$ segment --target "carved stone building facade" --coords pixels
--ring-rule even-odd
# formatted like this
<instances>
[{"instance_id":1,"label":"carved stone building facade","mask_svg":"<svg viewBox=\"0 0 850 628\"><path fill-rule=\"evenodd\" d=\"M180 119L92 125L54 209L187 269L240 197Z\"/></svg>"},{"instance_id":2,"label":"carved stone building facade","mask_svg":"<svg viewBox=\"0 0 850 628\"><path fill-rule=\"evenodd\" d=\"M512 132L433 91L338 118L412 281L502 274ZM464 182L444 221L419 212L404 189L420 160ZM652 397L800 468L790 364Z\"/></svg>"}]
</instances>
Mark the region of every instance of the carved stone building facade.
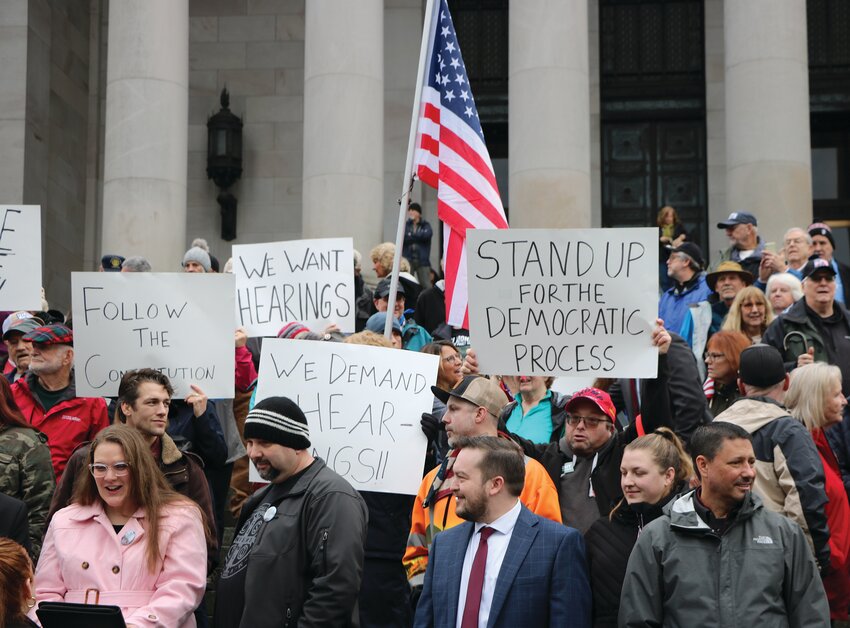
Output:
<instances>
[{"instance_id":1,"label":"carved stone building facade","mask_svg":"<svg viewBox=\"0 0 850 628\"><path fill-rule=\"evenodd\" d=\"M362 252L394 235L426 0L6 0L0 5L0 75L1 199L43 206L45 283L50 299L61 308L69 306L69 270L93 270L103 252L147 255L157 271L175 270L192 237L205 237L220 260L228 258L231 243L221 240L216 186L206 177L207 118L218 110L219 92L228 87L232 111L244 119L243 178L231 189L239 201L236 243L351 234ZM650 226L662 204L675 205L696 239L713 258L727 242L713 224L734 210L758 214L765 239L780 242L786 227L808 224L814 216L834 222L840 256L850 254L850 5L841 0L449 0L511 226L524 227ZM417 185L413 194L436 225L435 193Z\"/></svg>"}]
</instances>

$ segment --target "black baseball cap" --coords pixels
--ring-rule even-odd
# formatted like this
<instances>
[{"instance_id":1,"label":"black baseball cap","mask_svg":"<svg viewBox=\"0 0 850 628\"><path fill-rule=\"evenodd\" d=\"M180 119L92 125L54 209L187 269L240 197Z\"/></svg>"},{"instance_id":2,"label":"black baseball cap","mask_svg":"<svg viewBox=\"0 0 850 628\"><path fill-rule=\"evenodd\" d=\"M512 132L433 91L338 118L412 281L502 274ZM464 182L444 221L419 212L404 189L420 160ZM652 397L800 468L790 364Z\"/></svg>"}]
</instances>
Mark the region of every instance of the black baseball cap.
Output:
<instances>
[{"instance_id":1,"label":"black baseball cap","mask_svg":"<svg viewBox=\"0 0 850 628\"><path fill-rule=\"evenodd\" d=\"M750 224L754 226L758 225L756 217L752 214L744 212L732 212L726 220L717 223L717 228L722 229L730 228L740 224Z\"/></svg>"},{"instance_id":2,"label":"black baseball cap","mask_svg":"<svg viewBox=\"0 0 850 628\"><path fill-rule=\"evenodd\" d=\"M803 268L802 273L803 280L815 274L826 274L833 277L837 274L835 270L830 262L820 257L812 257Z\"/></svg>"},{"instance_id":3,"label":"black baseball cap","mask_svg":"<svg viewBox=\"0 0 850 628\"><path fill-rule=\"evenodd\" d=\"M783 359L778 349L770 345L764 344L756 344L743 350L740 355L739 370L739 378L745 384L763 389L771 388L784 380L786 375Z\"/></svg>"}]
</instances>

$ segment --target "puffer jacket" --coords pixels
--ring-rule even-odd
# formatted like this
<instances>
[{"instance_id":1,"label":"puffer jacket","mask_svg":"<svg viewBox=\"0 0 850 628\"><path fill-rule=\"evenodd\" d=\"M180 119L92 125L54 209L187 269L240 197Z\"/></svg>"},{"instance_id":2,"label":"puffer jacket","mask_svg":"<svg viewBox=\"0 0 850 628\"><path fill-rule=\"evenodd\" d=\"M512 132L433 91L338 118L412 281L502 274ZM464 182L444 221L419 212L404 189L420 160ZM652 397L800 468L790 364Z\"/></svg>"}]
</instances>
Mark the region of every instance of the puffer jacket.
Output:
<instances>
[{"instance_id":1,"label":"puffer jacket","mask_svg":"<svg viewBox=\"0 0 850 628\"><path fill-rule=\"evenodd\" d=\"M318 457L303 473L287 494L274 503L276 514L268 521L264 520L249 554L245 583L244 610L239 628L276 628L284 626L359 626L357 600L361 579L367 528L368 509L362 498L344 479L327 467ZM265 496L274 484L252 496L244 505L235 532L236 536L255 508L264 503Z\"/></svg>"},{"instance_id":2,"label":"puffer jacket","mask_svg":"<svg viewBox=\"0 0 850 628\"><path fill-rule=\"evenodd\" d=\"M46 411L31 390L35 374L30 372L12 385L12 392L16 403L27 422L47 436L53 465L57 480L60 479L68 459L79 444L92 440L97 433L109 425L106 402L101 398L76 397L74 374L72 370L69 384L62 399L51 408Z\"/></svg>"},{"instance_id":3,"label":"puffer jacket","mask_svg":"<svg viewBox=\"0 0 850 628\"><path fill-rule=\"evenodd\" d=\"M757 477L753 489L763 502L766 508L790 518L803 529L821 568L825 568L830 564L829 531L824 507L828 501L825 489L824 473L817 450L810 435L801 422L789 416L786 409L773 400L765 397L749 397L738 400L726 411L717 416L715 420L733 423L743 428L752 435Z\"/></svg>"},{"instance_id":4,"label":"puffer jacket","mask_svg":"<svg viewBox=\"0 0 850 628\"><path fill-rule=\"evenodd\" d=\"M47 523L47 516L55 485L55 478L46 436L34 429L23 427L0 425L0 492L23 501L27 505L29 537L34 561L38 556Z\"/></svg>"},{"instance_id":5,"label":"puffer jacket","mask_svg":"<svg viewBox=\"0 0 850 628\"><path fill-rule=\"evenodd\" d=\"M611 516L598 519L585 534L586 553L593 600L593 612L592 619L594 628L616 628L623 582L625 575L629 556L643 528L656 519L663 515L663 507L687 487L683 483L676 487L656 504L638 503L630 505L624 499Z\"/></svg>"},{"instance_id":6,"label":"puffer jacket","mask_svg":"<svg viewBox=\"0 0 850 628\"><path fill-rule=\"evenodd\" d=\"M830 626L828 602L804 535L795 523L764 508L758 496L747 493L734 521L722 536L718 536L699 516L694 506L695 492L691 490L665 507L665 515L644 528L629 558L620 604L619 623L620 628L656 626L672 627L695 626L702 628L802 627L823 628Z\"/></svg>"}]
</instances>

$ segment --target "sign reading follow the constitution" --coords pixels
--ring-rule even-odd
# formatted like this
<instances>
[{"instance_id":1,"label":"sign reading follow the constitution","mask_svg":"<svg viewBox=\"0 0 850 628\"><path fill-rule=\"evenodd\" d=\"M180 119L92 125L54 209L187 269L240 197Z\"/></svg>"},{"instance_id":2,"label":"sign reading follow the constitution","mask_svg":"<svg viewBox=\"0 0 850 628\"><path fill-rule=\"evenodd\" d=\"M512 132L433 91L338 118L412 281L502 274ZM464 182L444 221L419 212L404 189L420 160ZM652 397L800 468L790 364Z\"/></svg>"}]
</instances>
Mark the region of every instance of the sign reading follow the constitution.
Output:
<instances>
[{"instance_id":1,"label":"sign reading follow the constitution","mask_svg":"<svg viewBox=\"0 0 850 628\"><path fill-rule=\"evenodd\" d=\"M161 371L168 376L175 390L175 398L181 399L192 393L190 384L198 385L209 398L232 398L234 391L234 281L232 275L183 273L89 273L72 273L72 287L76 391L79 396L116 396L122 375L127 370L147 367Z\"/></svg>"},{"instance_id":2,"label":"sign reading follow the constitution","mask_svg":"<svg viewBox=\"0 0 850 628\"><path fill-rule=\"evenodd\" d=\"M302 409L308 420L312 455L321 457L329 467L344 477L358 490L416 495L421 480L427 441L420 428L421 414L432 410L433 398L430 388L436 382L439 360L437 356L380 347L304 340L265 339L262 346L257 393L257 401L272 396L288 396Z\"/></svg>"},{"instance_id":3,"label":"sign reading follow the constitution","mask_svg":"<svg viewBox=\"0 0 850 628\"><path fill-rule=\"evenodd\" d=\"M6 205L0 207L0 310L41 310L42 263L41 250L41 214L40 205Z\"/></svg>"},{"instance_id":4,"label":"sign reading follow the constitution","mask_svg":"<svg viewBox=\"0 0 850 628\"><path fill-rule=\"evenodd\" d=\"M233 271L236 278L236 318L251 336L275 336L287 322L300 322L318 333L331 323L335 323L343 333L355 332L353 242L351 238L327 238L233 246Z\"/></svg>"},{"instance_id":5,"label":"sign reading follow the constitution","mask_svg":"<svg viewBox=\"0 0 850 628\"><path fill-rule=\"evenodd\" d=\"M650 344L658 307L658 263L657 228L628 229L540 230L524 229L467 231L470 337L483 373L514 375L595 376L611 378L656 377L658 351Z\"/></svg>"}]
</instances>

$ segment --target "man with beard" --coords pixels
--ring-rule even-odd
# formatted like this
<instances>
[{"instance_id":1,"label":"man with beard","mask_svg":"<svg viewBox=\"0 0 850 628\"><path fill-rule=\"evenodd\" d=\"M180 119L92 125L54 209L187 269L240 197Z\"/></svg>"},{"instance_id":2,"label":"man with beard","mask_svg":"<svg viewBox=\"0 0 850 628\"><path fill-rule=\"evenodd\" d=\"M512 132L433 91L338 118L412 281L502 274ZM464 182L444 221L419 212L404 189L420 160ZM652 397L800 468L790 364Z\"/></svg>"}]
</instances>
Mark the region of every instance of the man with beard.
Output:
<instances>
[{"instance_id":1,"label":"man with beard","mask_svg":"<svg viewBox=\"0 0 850 628\"><path fill-rule=\"evenodd\" d=\"M270 397L259 402L247 415L244 430L248 454L260 475L271 484L247 500L242 509L232 545L227 555L217 589L214 625L218 628L268 628L286 625L337 626L358 625L357 599L360 586L366 537L367 507L363 500L347 481L311 455L308 424L303 411L287 397Z\"/></svg>"},{"instance_id":2,"label":"man with beard","mask_svg":"<svg viewBox=\"0 0 850 628\"><path fill-rule=\"evenodd\" d=\"M621 597L619 626L625 628L652 626L698 626L705 628L732 626L830 626L829 609L823 586L805 536L796 523L763 507L761 500L751 491L756 474L756 458L748 432L737 425L716 421L698 429L690 441L690 449L702 487L681 495L665 508L665 514L644 527L630 556Z\"/></svg>"},{"instance_id":3,"label":"man with beard","mask_svg":"<svg viewBox=\"0 0 850 628\"><path fill-rule=\"evenodd\" d=\"M458 626L462 628L531 626L590 627L590 591L586 568L584 543L577 531L533 514L521 503L519 496L524 486L526 465L519 447L508 440L490 436L459 439L459 452L453 468L456 479L452 491L457 501L456 512L466 522L438 535L434 540L414 624L416 628L431 628L435 626Z\"/></svg>"},{"instance_id":4,"label":"man with beard","mask_svg":"<svg viewBox=\"0 0 850 628\"><path fill-rule=\"evenodd\" d=\"M48 438L54 470L59 482L70 454L82 443L93 440L97 433L109 425L106 402L101 398L91 398L77 397L75 393L73 366L74 355L72 330L62 324L52 324L37 328L23 336L23 340L32 344L29 372L13 384L12 391L14 398L24 417L32 426L45 434Z\"/></svg>"},{"instance_id":5,"label":"man with beard","mask_svg":"<svg viewBox=\"0 0 850 628\"><path fill-rule=\"evenodd\" d=\"M463 522L456 512L453 490L456 481L454 467L463 437L480 436L498 436L498 415L508 399L495 381L479 376L466 376L452 391L445 391L432 385L431 392L447 406L442 419L451 451L440 466L429 472L422 481L411 514L411 528L403 561L412 590L412 604L416 603L424 580L431 544L438 534ZM536 460L526 457L525 483L519 495L520 501L535 514L561 523L557 492L547 472Z\"/></svg>"}]
</instances>

